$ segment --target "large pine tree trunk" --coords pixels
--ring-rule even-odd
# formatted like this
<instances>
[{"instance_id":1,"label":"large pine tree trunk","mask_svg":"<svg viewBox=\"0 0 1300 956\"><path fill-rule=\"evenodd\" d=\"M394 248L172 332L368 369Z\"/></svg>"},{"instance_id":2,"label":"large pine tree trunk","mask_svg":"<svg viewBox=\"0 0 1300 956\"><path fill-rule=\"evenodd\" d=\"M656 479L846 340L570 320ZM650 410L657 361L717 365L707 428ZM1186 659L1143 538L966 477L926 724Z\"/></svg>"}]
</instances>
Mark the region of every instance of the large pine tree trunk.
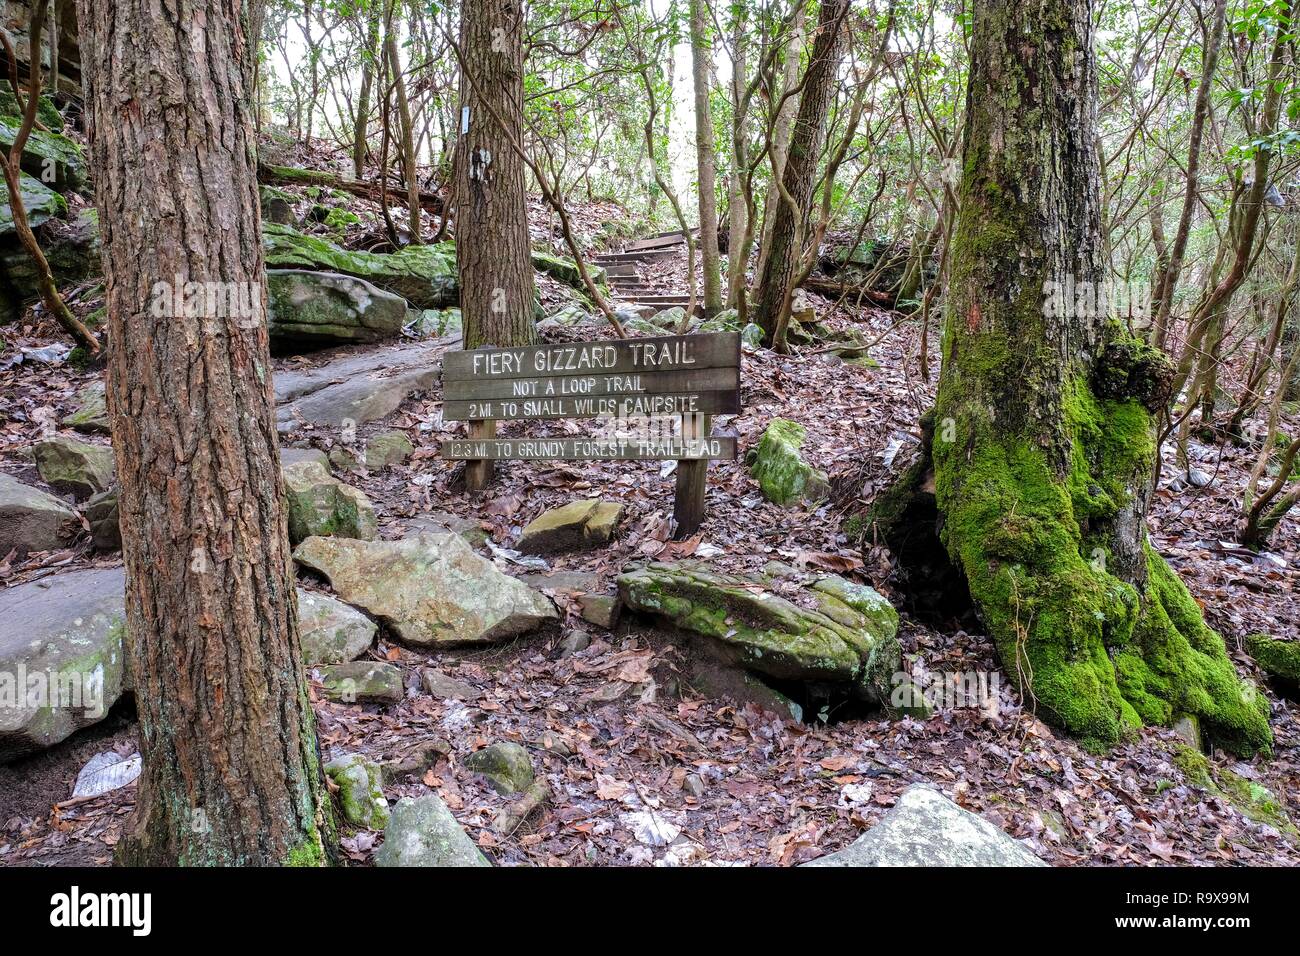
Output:
<instances>
[{"instance_id":1,"label":"large pine tree trunk","mask_svg":"<svg viewBox=\"0 0 1300 956\"><path fill-rule=\"evenodd\" d=\"M1089 291L1105 279L1096 137L1096 65L1090 0L984 0L975 4L959 220L953 242L945 318L943 365L929 446L941 537L999 651L1005 669L1041 715L1083 738L1110 744L1141 724L1168 724L1183 714L1195 715L1216 742L1246 753L1269 748L1266 700L1238 678L1219 635L1209 629L1181 580L1148 545L1145 521L1155 450L1153 412L1165 402L1172 369L1165 355L1128 337ZM925 493L924 464L909 474L905 491ZM884 522L898 514L898 488L876 511Z\"/></svg>"},{"instance_id":2,"label":"large pine tree trunk","mask_svg":"<svg viewBox=\"0 0 1300 956\"><path fill-rule=\"evenodd\" d=\"M144 767L139 783L134 831L119 844L120 860L134 864L236 865L322 862L333 835L298 642L295 593L282 495L270 365L247 57L253 48L244 29L242 0L181 0L166 6L144 0L80 0L79 17L93 170L103 242L109 336L107 394L120 485L121 526L127 577L127 623Z\"/></svg>"},{"instance_id":3,"label":"large pine tree trunk","mask_svg":"<svg viewBox=\"0 0 1300 956\"><path fill-rule=\"evenodd\" d=\"M527 345L537 340L534 318L534 282L529 241L523 160L515 149L522 146L523 9L520 0L466 0L462 8L459 46L461 59L460 122L456 164L457 204L456 244L465 347Z\"/></svg>"},{"instance_id":4,"label":"large pine tree trunk","mask_svg":"<svg viewBox=\"0 0 1300 956\"><path fill-rule=\"evenodd\" d=\"M819 22L811 59L805 77L792 139L786 158L782 179L784 191L774 213L770 249L761 271L759 303L754 319L777 350L784 351L791 297L809 216L819 156L825 135L826 120L835 87L847 29L848 0L824 0L819 13Z\"/></svg>"},{"instance_id":5,"label":"large pine tree trunk","mask_svg":"<svg viewBox=\"0 0 1300 956\"><path fill-rule=\"evenodd\" d=\"M691 0L690 24L692 51L701 254L703 278L703 305L705 313L712 316L722 309L716 190L716 158L712 115L710 107L711 73L710 18L707 0Z\"/></svg>"}]
</instances>

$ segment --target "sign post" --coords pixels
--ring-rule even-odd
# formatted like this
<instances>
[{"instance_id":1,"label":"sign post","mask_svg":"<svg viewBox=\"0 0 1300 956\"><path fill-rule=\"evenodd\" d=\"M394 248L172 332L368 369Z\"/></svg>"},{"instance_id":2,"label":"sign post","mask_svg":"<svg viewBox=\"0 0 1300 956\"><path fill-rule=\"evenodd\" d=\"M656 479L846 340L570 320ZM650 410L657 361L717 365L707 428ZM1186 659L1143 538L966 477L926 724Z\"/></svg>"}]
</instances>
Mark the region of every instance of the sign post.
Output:
<instances>
[{"instance_id":1,"label":"sign post","mask_svg":"<svg viewBox=\"0 0 1300 956\"><path fill-rule=\"evenodd\" d=\"M736 457L735 438L711 435L712 415L739 413L740 338L737 332L450 352L443 358L444 420L468 422L468 438L442 442L441 453L445 458L466 461L466 487L471 493L481 491L490 479L494 460L678 460L674 514L679 538L695 533L703 520L708 460ZM496 425L501 420L566 419L601 419L601 434L588 438L497 438Z\"/></svg>"}]
</instances>

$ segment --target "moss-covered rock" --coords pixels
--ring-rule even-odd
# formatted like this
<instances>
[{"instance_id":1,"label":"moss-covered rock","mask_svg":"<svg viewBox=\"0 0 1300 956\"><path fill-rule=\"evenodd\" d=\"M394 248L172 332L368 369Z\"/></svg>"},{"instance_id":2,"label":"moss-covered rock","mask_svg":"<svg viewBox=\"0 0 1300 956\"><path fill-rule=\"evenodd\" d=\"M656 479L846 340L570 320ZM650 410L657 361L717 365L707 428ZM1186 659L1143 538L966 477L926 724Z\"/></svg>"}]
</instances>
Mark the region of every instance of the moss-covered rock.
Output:
<instances>
[{"instance_id":1,"label":"moss-covered rock","mask_svg":"<svg viewBox=\"0 0 1300 956\"><path fill-rule=\"evenodd\" d=\"M313 536L334 536L371 540L378 536L377 522L373 506L364 493L334 478L318 461L306 460L282 467L286 488L290 541L295 544Z\"/></svg>"},{"instance_id":2,"label":"moss-covered rock","mask_svg":"<svg viewBox=\"0 0 1300 956\"><path fill-rule=\"evenodd\" d=\"M526 749L516 742L498 742L471 754L465 760L466 768L483 775L498 793L507 795L524 791L533 783L534 770Z\"/></svg>"},{"instance_id":3,"label":"moss-covered rock","mask_svg":"<svg viewBox=\"0 0 1300 956\"><path fill-rule=\"evenodd\" d=\"M61 420L62 425L84 433L108 434L110 430L106 405L105 386L103 380L97 380L84 387L78 392L76 401L77 405L76 409Z\"/></svg>"},{"instance_id":4,"label":"moss-covered rock","mask_svg":"<svg viewBox=\"0 0 1300 956\"><path fill-rule=\"evenodd\" d=\"M21 483L7 474L0 473L0 552L6 555L15 550L20 558L31 552L51 550L67 546L79 530L77 516L58 498L42 490Z\"/></svg>"},{"instance_id":5,"label":"moss-covered rock","mask_svg":"<svg viewBox=\"0 0 1300 956\"><path fill-rule=\"evenodd\" d=\"M112 449L108 446L92 444L61 436L56 436L37 443L32 448L32 454L38 471L44 481L58 492L72 495L79 501L109 489L115 481L115 463Z\"/></svg>"},{"instance_id":6,"label":"moss-covered rock","mask_svg":"<svg viewBox=\"0 0 1300 956\"><path fill-rule=\"evenodd\" d=\"M804 461L799 452L807 435L804 427L795 422L780 417L771 421L765 430L753 454L751 473L758 482L765 498L777 504L788 505L804 502L811 503L824 499L829 493L829 485L826 475Z\"/></svg>"},{"instance_id":7,"label":"moss-covered rock","mask_svg":"<svg viewBox=\"0 0 1300 956\"><path fill-rule=\"evenodd\" d=\"M707 333L738 332L742 331L738 311L734 309L728 309L719 312L713 316L702 321L694 328L694 332L703 334Z\"/></svg>"},{"instance_id":8,"label":"moss-covered rock","mask_svg":"<svg viewBox=\"0 0 1300 956\"><path fill-rule=\"evenodd\" d=\"M319 665L314 670L319 674L325 696L331 700L344 703L371 703L380 704L399 703L404 697L402 671L392 664L368 661L356 661L330 665Z\"/></svg>"},{"instance_id":9,"label":"moss-covered rock","mask_svg":"<svg viewBox=\"0 0 1300 956\"><path fill-rule=\"evenodd\" d=\"M1216 765L1197 749L1179 744L1173 751L1173 762L1183 773L1189 783L1222 798L1250 820L1269 825L1292 836L1300 835L1277 796L1267 788L1227 768Z\"/></svg>"},{"instance_id":10,"label":"moss-covered rock","mask_svg":"<svg viewBox=\"0 0 1300 956\"><path fill-rule=\"evenodd\" d=\"M900 671L901 651L897 640L898 616L892 607L872 589L830 575L819 578L805 593L806 607L772 593L762 578L717 573L701 562L654 563L619 576L619 596L628 609L661 617L675 626L708 639L710 649L751 670L777 679L847 683L865 700L888 706L895 674Z\"/></svg>"},{"instance_id":11,"label":"moss-covered rock","mask_svg":"<svg viewBox=\"0 0 1300 956\"><path fill-rule=\"evenodd\" d=\"M47 130L60 134L64 129L65 123L62 115L49 96L42 94L38 99L37 119ZM8 80L0 80L0 117L21 121L22 112Z\"/></svg>"},{"instance_id":12,"label":"moss-covered rock","mask_svg":"<svg viewBox=\"0 0 1300 956\"><path fill-rule=\"evenodd\" d=\"M581 290L586 290L577 266L573 260L541 250L533 250L531 254L533 269L547 274L571 287ZM588 274L592 281L598 285L606 282L605 269L588 262L587 267Z\"/></svg>"},{"instance_id":13,"label":"moss-covered rock","mask_svg":"<svg viewBox=\"0 0 1300 956\"><path fill-rule=\"evenodd\" d=\"M263 243L268 269L295 269L322 272L335 272L364 279L381 289L401 296L418 309L438 309L458 303L459 294L454 246L448 242L431 245L408 246L396 252L386 254L347 250L328 240L304 234L289 226L273 223L263 223Z\"/></svg>"},{"instance_id":14,"label":"moss-covered rock","mask_svg":"<svg viewBox=\"0 0 1300 956\"><path fill-rule=\"evenodd\" d=\"M406 461L414 451L414 446L402 431L390 430L371 437L367 440L360 456L356 455L349 449L341 445L337 445L330 451L329 460L335 468L355 471L363 468L370 471L380 470Z\"/></svg>"},{"instance_id":15,"label":"moss-covered rock","mask_svg":"<svg viewBox=\"0 0 1300 956\"><path fill-rule=\"evenodd\" d=\"M65 199L57 192L24 172L20 176L20 193L30 226L34 229L54 218L66 216L68 207ZM7 184L0 180L0 238L16 235L12 208L10 202Z\"/></svg>"},{"instance_id":16,"label":"moss-covered rock","mask_svg":"<svg viewBox=\"0 0 1300 956\"><path fill-rule=\"evenodd\" d=\"M497 570L490 562L476 554L458 533L421 535L396 541L363 541L334 537L307 538L294 552L295 560L326 575L338 597L378 618L398 640L417 647L489 643L526 632L558 616L553 604L537 591Z\"/></svg>"},{"instance_id":17,"label":"moss-covered rock","mask_svg":"<svg viewBox=\"0 0 1300 956\"><path fill-rule=\"evenodd\" d=\"M264 222L274 223L283 225L296 226L298 222L298 217L295 211L296 197L287 191L268 185L262 185L259 189L259 201Z\"/></svg>"},{"instance_id":18,"label":"moss-covered rock","mask_svg":"<svg viewBox=\"0 0 1300 956\"><path fill-rule=\"evenodd\" d=\"M464 330L461 309L454 307L445 309L430 309L420 310L408 323L406 329L409 333L418 337L441 337L460 333Z\"/></svg>"},{"instance_id":19,"label":"moss-covered rock","mask_svg":"<svg viewBox=\"0 0 1300 956\"><path fill-rule=\"evenodd\" d=\"M320 347L344 344L377 342L395 338L400 334L407 317L407 303L401 296L387 292L360 278L339 273L292 270L267 269L269 335L277 347L305 345Z\"/></svg>"},{"instance_id":20,"label":"moss-covered rock","mask_svg":"<svg viewBox=\"0 0 1300 956\"><path fill-rule=\"evenodd\" d=\"M517 547L523 553L541 555L601 547L609 542L617 528L623 509L621 503L587 499L582 499L546 511L524 527Z\"/></svg>"},{"instance_id":21,"label":"moss-covered rock","mask_svg":"<svg viewBox=\"0 0 1300 956\"><path fill-rule=\"evenodd\" d=\"M124 646L125 620L125 577L121 568L70 571L48 576L39 581L14 585L0 591L0 708L0 763L50 747L78 730L101 721L128 686Z\"/></svg>"},{"instance_id":22,"label":"moss-covered rock","mask_svg":"<svg viewBox=\"0 0 1300 956\"><path fill-rule=\"evenodd\" d=\"M331 760L324 765L324 772L337 787L338 802L344 820L351 825L367 829L382 829L388 825L390 818L387 802L383 794L383 778L379 765L358 754L351 754Z\"/></svg>"},{"instance_id":23,"label":"moss-covered rock","mask_svg":"<svg viewBox=\"0 0 1300 956\"><path fill-rule=\"evenodd\" d=\"M24 146L20 168L42 183L60 192L77 191L86 185L88 174L85 158L81 147L72 140L58 132L38 130L33 127ZM0 117L0 147L7 153L12 149L21 125L18 119L11 117Z\"/></svg>"},{"instance_id":24,"label":"moss-covered rock","mask_svg":"<svg viewBox=\"0 0 1300 956\"><path fill-rule=\"evenodd\" d=\"M1262 669L1275 678L1293 687L1300 687L1300 641L1279 639L1263 633L1247 635L1246 646L1249 654Z\"/></svg>"}]
</instances>

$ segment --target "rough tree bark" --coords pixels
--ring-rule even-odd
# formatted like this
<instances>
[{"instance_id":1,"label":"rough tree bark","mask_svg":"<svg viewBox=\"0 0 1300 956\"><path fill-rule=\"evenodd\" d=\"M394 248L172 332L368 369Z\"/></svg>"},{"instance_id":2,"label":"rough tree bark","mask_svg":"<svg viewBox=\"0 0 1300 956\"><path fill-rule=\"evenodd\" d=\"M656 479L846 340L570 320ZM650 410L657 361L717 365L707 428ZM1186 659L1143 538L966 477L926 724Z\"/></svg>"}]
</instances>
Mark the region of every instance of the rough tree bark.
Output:
<instances>
[{"instance_id":1,"label":"rough tree bark","mask_svg":"<svg viewBox=\"0 0 1300 956\"><path fill-rule=\"evenodd\" d=\"M697 172L698 182L703 305L705 313L711 316L722 310L723 304L720 275L720 258L718 246L718 221L716 191L716 157L712 113L710 108L711 48L709 35L710 17L708 0L691 0L690 17L695 115Z\"/></svg>"},{"instance_id":2,"label":"rough tree bark","mask_svg":"<svg viewBox=\"0 0 1300 956\"><path fill-rule=\"evenodd\" d=\"M356 109L352 150L354 177L360 181L364 175L364 166L368 155L367 134L370 117L370 103L379 52L380 10L376 3L363 12L365 27L363 35L365 45L362 51L361 76Z\"/></svg>"},{"instance_id":3,"label":"rough tree bark","mask_svg":"<svg viewBox=\"0 0 1300 956\"><path fill-rule=\"evenodd\" d=\"M252 52L241 0L177 0L166 7L146 0L80 0L79 13L92 164L103 242L109 337L107 396L119 480L130 666L134 679L143 763L132 832L119 843L119 861L131 864L230 865L321 864L334 837L298 640L295 593L283 503L271 378L247 56Z\"/></svg>"},{"instance_id":4,"label":"rough tree bark","mask_svg":"<svg viewBox=\"0 0 1300 956\"><path fill-rule=\"evenodd\" d=\"M942 545L961 576L1010 676L1040 715L1084 739L1107 745L1142 724L1169 724L1183 714L1196 716L1214 743L1246 753L1270 749L1267 701L1240 677L1179 577L1150 547L1145 522L1155 451L1154 412L1165 404L1172 366L1164 354L1130 337L1086 294L1104 278L1092 0L985 0L975 3L959 219L952 244L940 383L923 457L875 507L876 525L886 538L899 539L904 514L918 514L927 489L932 487Z\"/></svg>"},{"instance_id":5,"label":"rough tree bark","mask_svg":"<svg viewBox=\"0 0 1300 956\"><path fill-rule=\"evenodd\" d=\"M774 216L770 250L761 272L758 307L754 319L774 348L784 351L784 337L794 279L802 253L801 241L809 214L818 160L847 30L844 24L848 11L848 0L825 0L820 9L818 26L809 65L804 79L795 126L782 177L782 194Z\"/></svg>"},{"instance_id":6,"label":"rough tree bark","mask_svg":"<svg viewBox=\"0 0 1300 956\"><path fill-rule=\"evenodd\" d=\"M462 59L460 89L460 133L456 153L457 255L465 349L489 345L504 347L535 343L534 282L530 252L523 160L510 143L522 143L523 10L521 0L466 0L461 13L459 48Z\"/></svg>"}]
</instances>

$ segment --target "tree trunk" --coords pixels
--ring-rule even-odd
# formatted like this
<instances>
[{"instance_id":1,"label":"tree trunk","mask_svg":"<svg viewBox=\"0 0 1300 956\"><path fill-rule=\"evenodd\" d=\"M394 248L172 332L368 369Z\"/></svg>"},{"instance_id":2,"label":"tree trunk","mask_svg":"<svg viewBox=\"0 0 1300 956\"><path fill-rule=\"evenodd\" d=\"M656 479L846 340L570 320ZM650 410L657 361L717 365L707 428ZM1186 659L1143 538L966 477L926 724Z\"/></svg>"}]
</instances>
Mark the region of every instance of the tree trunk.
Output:
<instances>
[{"instance_id":1,"label":"tree trunk","mask_svg":"<svg viewBox=\"0 0 1300 956\"><path fill-rule=\"evenodd\" d=\"M784 97L785 93L797 87L803 50L806 43L806 11L801 9L791 25L791 32L785 43L781 97L773 128L770 146L773 181L764 199L757 271L761 276L770 255L773 225L780 198L780 191L776 183L783 175L799 101L797 96Z\"/></svg>"},{"instance_id":2,"label":"tree trunk","mask_svg":"<svg viewBox=\"0 0 1300 956\"><path fill-rule=\"evenodd\" d=\"M706 315L713 315L722 310L716 191L716 162L713 123L710 102L711 48L709 36L709 17L708 0L691 0L690 22L695 112L701 255L703 278L703 305Z\"/></svg>"},{"instance_id":3,"label":"tree trunk","mask_svg":"<svg viewBox=\"0 0 1300 956\"><path fill-rule=\"evenodd\" d=\"M456 245L465 349L489 345L504 347L535 343L534 286L528 227L523 159L511 144L522 144L523 9L520 0L466 0L461 17L460 41L461 71L460 99L462 106L456 170L457 208Z\"/></svg>"},{"instance_id":4,"label":"tree trunk","mask_svg":"<svg viewBox=\"0 0 1300 956\"><path fill-rule=\"evenodd\" d=\"M731 83L731 101L733 110L731 172L728 180L727 307L741 310L745 293L747 260L749 243L745 239L748 228L748 205L750 200L745 191L745 178L747 126L741 107L747 80L748 56L745 12L742 8L732 10L733 59Z\"/></svg>"},{"instance_id":5,"label":"tree trunk","mask_svg":"<svg viewBox=\"0 0 1300 956\"><path fill-rule=\"evenodd\" d=\"M422 241L421 212L419 201L418 159L415 146L414 125L397 41L400 21L395 14L396 6L395 2L390 10L385 32L385 47L398 113L403 177L406 184L410 243L419 245Z\"/></svg>"},{"instance_id":6,"label":"tree trunk","mask_svg":"<svg viewBox=\"0 0 1300 956\"><path fill-rule=\"evenodd\" d=\"M130 667L134 679L144 770L139 782L133 830L119 845L119 860L136 865L235 865L321 864L334 839L299 646L294 585L282 493L265 311L265 289L247 61L252 45L238 28L241 0L181 0L167 7L143 0L80 1L79 14L91 156L103 242L109 336L107 395L119 481Z\"/></svg>"},{"instance_id":7,"label":"tree trunk","mask_svg":"<svg viewBox=\"0 0 1300 956\"><path fill-rule=\"evenodd\" d=\"M785 350L784 336L793 284L802 254L802 241L809 214L818 161L847 31L843 24L848 12L848 0L825 0L821 7L812 56L805 78L792 140L786 159L781 198L774 217L770 250L761 274L759 303L754 320L763 330L775 349Z\"/></svg>"},{"instance_id":8,"label":"tree trunk","mask_svg":"<svg viewBox=\"0 0 1300 956\"><path fill-rule=\"evenodd\" d=\"M367 138L370 110L370 102L374 81L376 61L379 43L380 8L376 5L366 13L365 47L362 52L362 70L356 110L352 153L355 179L360 180L364 177L364 165L368 153Z\"/></svg>"},{"instance_id":9,"label":"tree trunk","mask_svg":"<svg viewBox=\"0 0 1300 956\"><path fill-rule=\"evenodd\" d=\"M1082 738L1108 745L1142 724L1168 725L1184 713L1196 716L1215 743L1245 753L1270 749L1267 700L1238 678L1220 636L1207 626L1179 576L1154 552L1147 539L1145 520L1155 454L1154 412L1165 405L1173 366L1162 353L1130 337L1087 297L1104 279L1092 0L985 0L975 3L959 219L952 245L942 369L929 449L941 537L1012 680L1040 715ZM925 479L912 473L913 489L926 488Z\"/></svg>"}]
</instances>

